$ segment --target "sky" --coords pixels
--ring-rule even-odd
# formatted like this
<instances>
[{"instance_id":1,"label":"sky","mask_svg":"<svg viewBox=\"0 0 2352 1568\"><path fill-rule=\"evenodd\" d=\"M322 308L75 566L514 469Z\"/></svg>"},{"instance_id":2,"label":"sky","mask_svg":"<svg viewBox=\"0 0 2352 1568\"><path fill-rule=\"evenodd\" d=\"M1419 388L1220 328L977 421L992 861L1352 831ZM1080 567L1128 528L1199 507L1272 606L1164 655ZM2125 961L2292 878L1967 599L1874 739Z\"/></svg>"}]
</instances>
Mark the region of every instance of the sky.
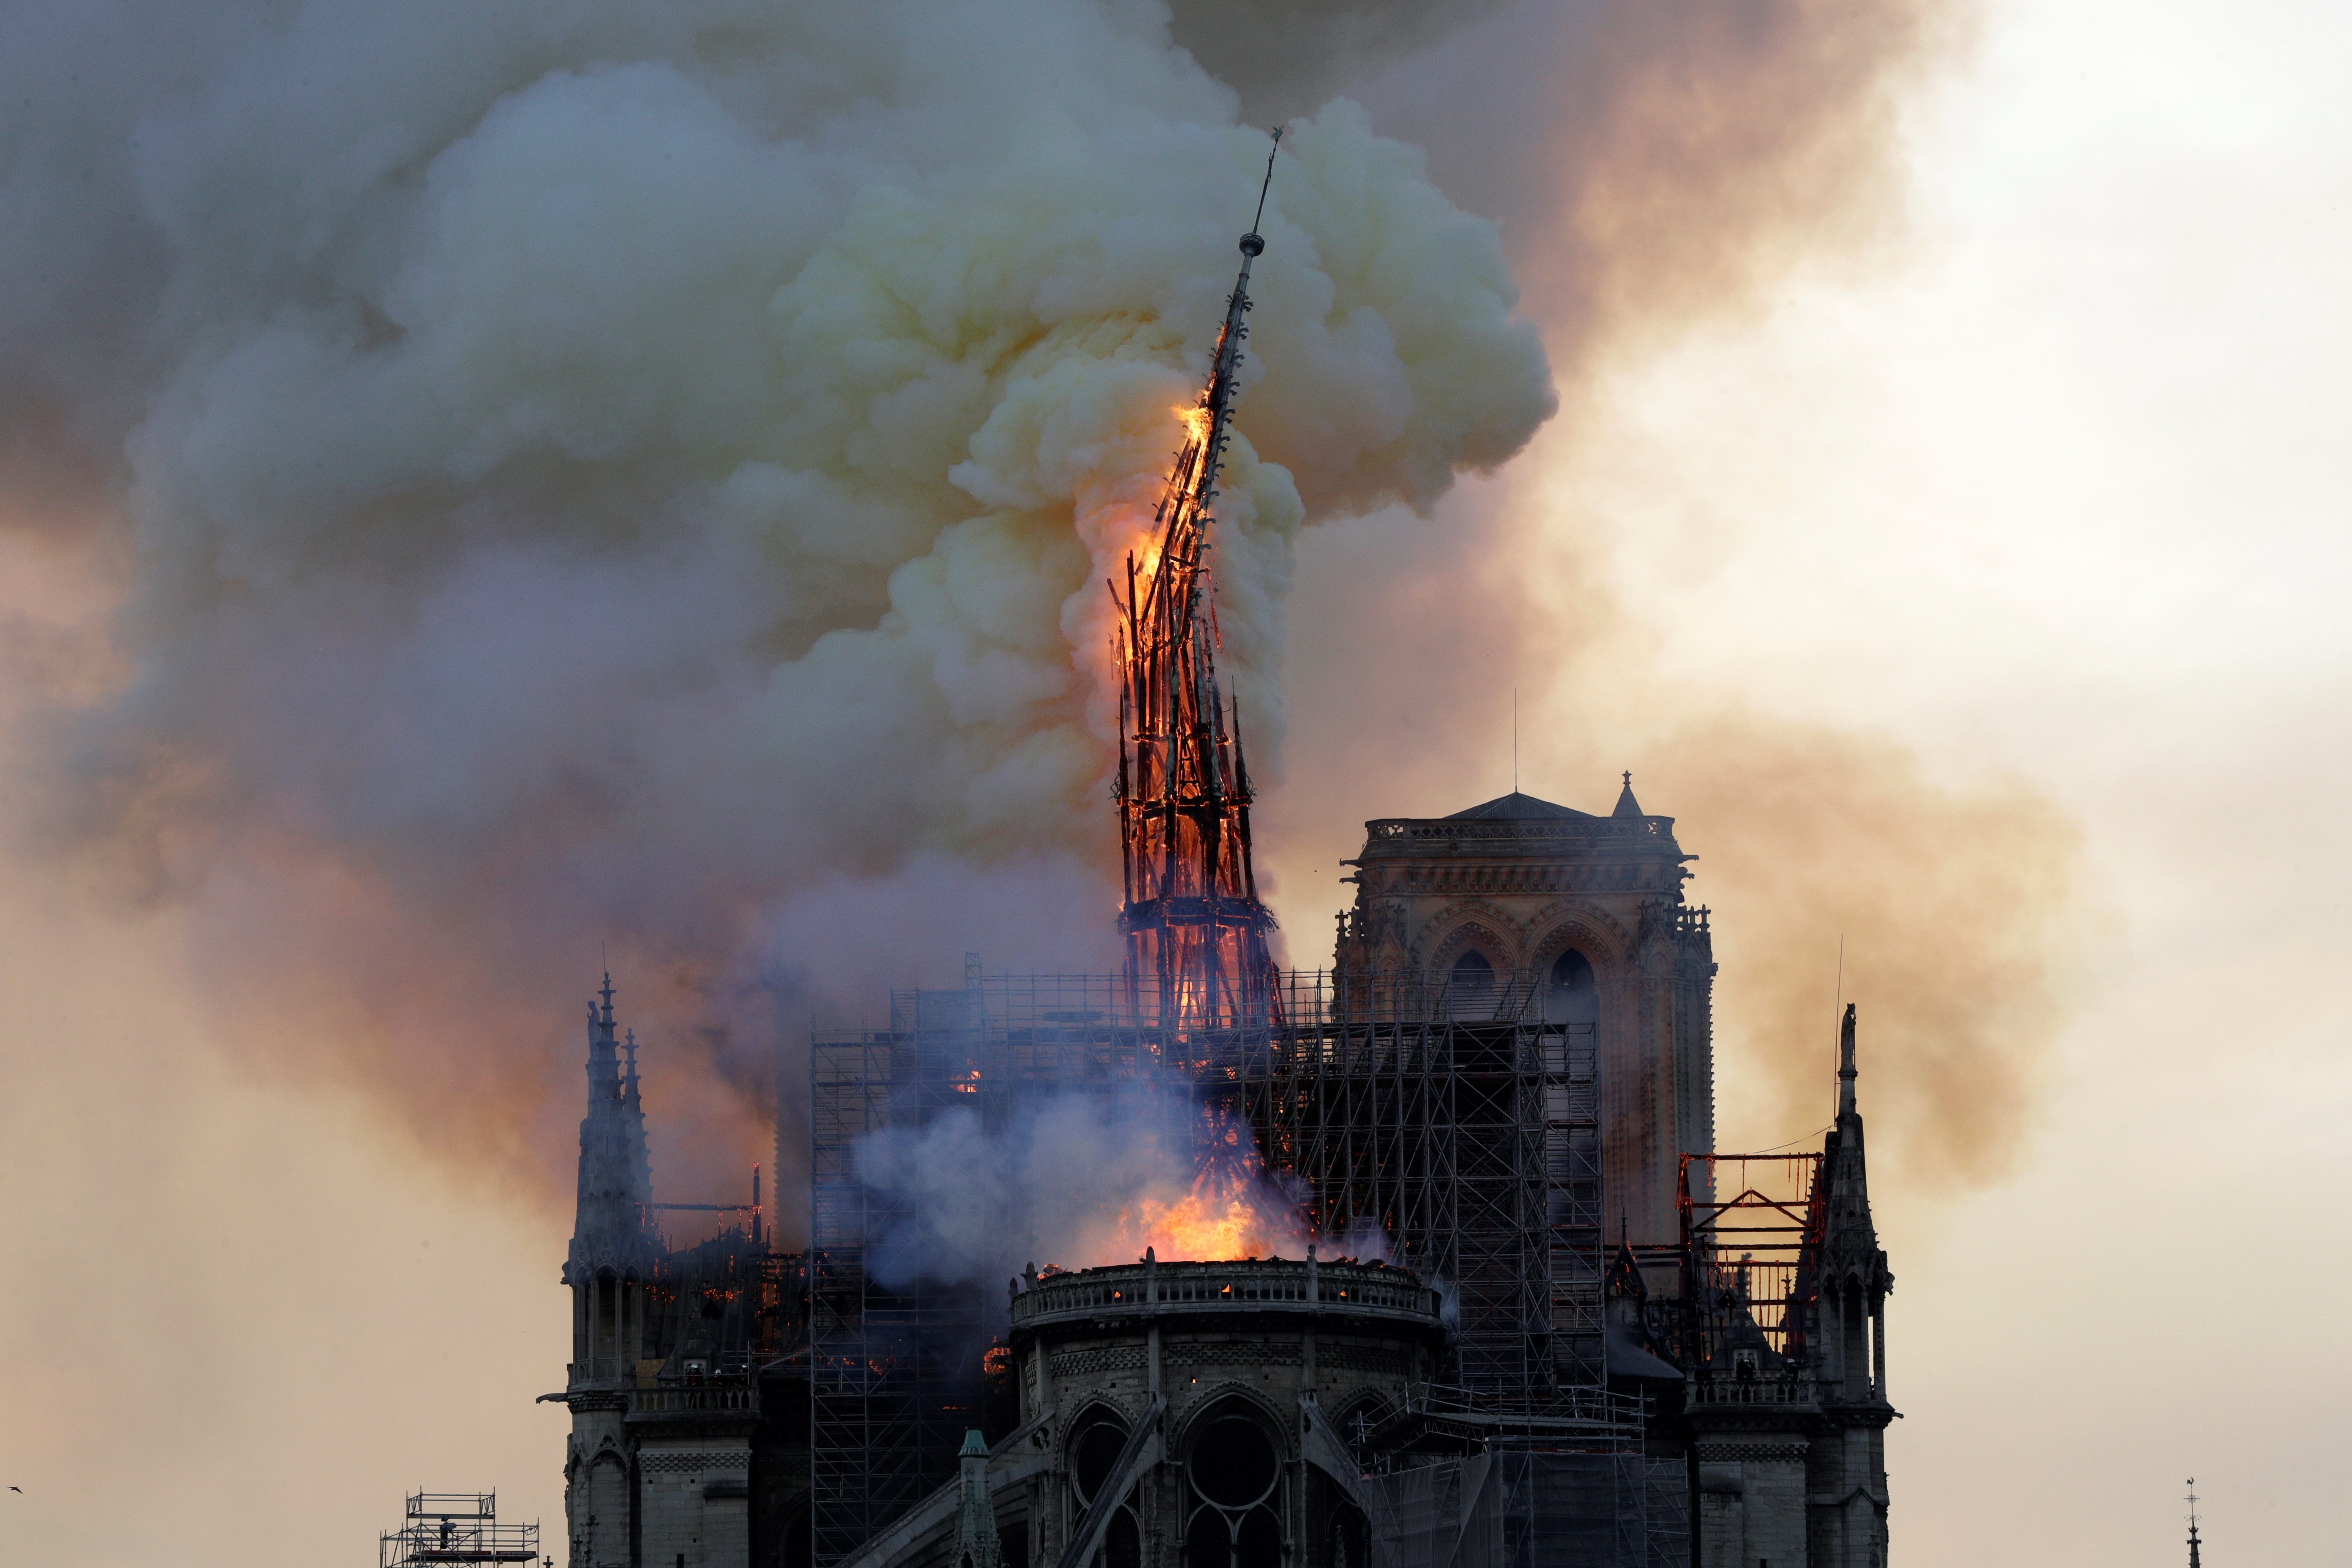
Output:
<instances>
[{"instance_id":1,"label":"sky","mask_svg":"<svg viewBox=\"0 0 2352 1568\"><path fill-rule=\"evenodd\" d=\"M2187 1477L2194 1475L2216 1560L2312 1558L2334 1548L2332 1406L2352 1389L2324 1352L2345 1279L2326 1155L2352 1107L2343 1051L2347 749L2346 539L2352 116L2331 73L2352 23L2319 7L2257 4L2217 23L2189 6L2018 0L1900 84L1866 235L1791 252L1718 309L1684 310L1583 353L1573 295L1544 274L1541 226L1496 205L1477 170L1476 26L1407 73L1357 83L1376 129L1427 142L1437 184L1472 211L1492 210L1564 381L1561 414L1499 472L1459 485L1425 521L1397 510L1301 535L1290 609L1288 760L1263 806L1277 910L1292 933L1323 930L1362 817L1450 811L1509 787L1508 689L1521 690L1519 784L1568 805L1605 810L1622 767L1700 859L1693 894L1717 901L1723 1137L1759 1147L1811 1132L1766 996L1816 994L1825 1042L1841 933L1844 994L1863 1007L1863 1109L1873 1113L1872 1020L1902 1008L1883 938L1863 920L1772 946L1773 875L1807 888L1805 867L1755 869L1741 843L1801 854L1737 817L1749 778L1710 776L1690 715L1866 737L1898 748L1933 788L2022 792L2064 824L2065 897L2032 917L2062 956L2030 1061L1966 1058L2013 1079L1980 1158L1906 1158L1933 1138L1913 1100L1872 1121L1880 1226L1898 1281L1890 1308L1894 1542L1904 1562L2126 1563L2178 1554ZM30 859L0 894L10 973L0 1163L19 1260L0 1283L0 1318L19 1351L18 1418L0 1432L0 1551L68 1563L286 1561L364 1549L408 1489L493 1487L520 1515L560 1522L562 1412L544 1404L565 1359L560 1226L514 1177L513 1140L541 1137L440 1068L391 1115L377 1079L304 1069L299 1052L247 1050L216 998L217 907L164 902L131 915ZM1366 694L1353 673L1367 583L1394 592L1393 560L1428 558L1431 580L1469 587L1413 606L1403 681ZM98 614L104 594L54 537L16 533L0 545L8 605L61 625ZM1347 782L1365 744L1411 756L1379 780ZM1540 636L1496 637L1531 602ZM432 977L390 973L382 1006Z\"/></svg>"},{"instance_id":2,"label":"sky","mask_svg":"<svg viewBox=\"0 0 2352 1568\"><path fill-rule=\"evenodd\" d=\"M2343 437L2352 318L2337 284L2352 259L2347 109L2318 62L2344 42L2344 18L2311 8L2260 6L2222 29L2192 7L2015 4L1994 11L1975 59L1905 109L1913 229L1899 256L1861 279L1791 277L1756 321L1696 334L1614 380L1601 431L1535 479L1614 515L1616 579L1649 629L1659 679L1736 688L1752 703L1896 734L1943 770L2003 770L2031 781L2081 824L2090 880L2078 914L2091 938L2031 1139L2014 1172L1965 1197L1895 1191L1879 1205L1899 1284L1890 1308L1894 1547L1906 1562L2147 1562L2178 1556L2185 1478L2195 1476L2211 1552L2241 1561L2326 1560L2330 1408L2346 1390L2330 1358L2302 1353L2263 1281L2294 1277L2294 1297L2326 1303L2344 1292L2329 1169L2352 1105L2344 989L2348 622L2344 615L2352 447ZM1849 988L1868 983L1867 937L1848 951ZM1741 1026L1737 993L1721 1004L1729 1042Z\"/></svg>"}]
</instances>

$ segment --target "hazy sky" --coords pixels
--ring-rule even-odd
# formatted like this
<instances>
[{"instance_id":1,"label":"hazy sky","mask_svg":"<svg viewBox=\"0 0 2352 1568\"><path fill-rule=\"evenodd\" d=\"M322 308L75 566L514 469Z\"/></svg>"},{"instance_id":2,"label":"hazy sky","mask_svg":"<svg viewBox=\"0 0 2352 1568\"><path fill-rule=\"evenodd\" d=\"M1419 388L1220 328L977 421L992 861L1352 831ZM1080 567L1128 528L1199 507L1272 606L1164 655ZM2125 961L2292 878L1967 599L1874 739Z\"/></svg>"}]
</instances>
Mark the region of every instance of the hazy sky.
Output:
<instances>
[{"instance_id":1,"label":"hazy sky","mask_svg":"<svg viewBox=\"0 0 2352 1568\"><path fill-rule=\"evenodd\" d=\"M2021 779L2082 835L2062 1027L2002 1163L1905 1176L1898 1121L1873 1121L1882 1228L1899 1282L1890 1308L1894 1542L1906 1563L2146 1562L2179 1553L2181 1479L2196 1475L2218 1561L2310 1557L2336 1547L2334 1407L2352 1386L2328 1352L2347 1280L2326 1152L2352 1111L2344 979L2347 749L2340 719L2352 658L2345 616L2352 342L2352 115L2336 78L2352 26L2338 10L2047 1L1995 5L1974 48L1901 99L1901 223L1774 277L1756 303L1601 355L1559 419L1507 470L1443 502L1458 532L1390 516L1306 542L1293 607L1291 781L1266 799L1281 914L1309 952L1330 918L1353 813L1449 811L1508 787L1507 689L1523 685L1521 784L1585 809L1606 809L1618 767L1681 766L1640 715L1730 709L1893 738L1956 789ZM34 870L0 893L0 951L10 955L0 1184L15 1222L0 1312L20 1368L0 1451L0 1555L68 1563L294 1562L365 1551L410 1489L486 1487L560 1533L562 1410L530 1400L560 1384L566 1348L558 1229L506 1185L509 1152L431 1161L357 1089L252 1065L203 1001L205 934L168 910L129 922ZM1496 716L1477 745L1459 718L1346 701L1350 575L1369 552L1453 549L1500 516L1539 595L1557 583L1560 668L1495 668L1475 601L1423 607L1431 694L1471 693ZM1761 1094L1759 1007L1742 988L1738 900L1722 901L1724 1136L1764 1145L1810 1131ZM1318 792L1319 759L1349 755L1349 728L1416 726L1444 738L1381 789ZM61 623L94 613L77 569L21 535L0 556L9 605ZM1872 1111L1872 933L1848 931L1847 993L1864 1005L1864 1110ZM1444 99L1368 89L1377 127L1423 135ZM1700 856L1728 835L1670 793L1643 793ZM1475 210L1481 195L1442 144L1433 173ZM477 1128L460 1087L415 1114Z\"/></svg>"},{"instance_id":2,"label":"hazy sky","mask_svg":"<svg viewBox=\"0 0 2352 1568\"><path fill-rule=\"evenodd\" d=\"M2352 32L2340 11L2263 5L2220 18L2195 6L2013 3L1995 9L1977 63L1908 106L1914 233L1907 254L1873 277L1792 279L1760 322L1699 334L1612 379L1600 431L1562 461L1533 455L1534 490L1586 498L1617 518L1615 570L1664 679L1738 689L1770 710L1885 728L1951 772L2012 769L2065 807L2086 834L2095 942L2026 1163L2000 1185L1927 1210L1897 1190L1880 1204L1899 1282L1890 1310L1895 1548L1907 1563L2179 1561L2181 1479L2196 1475L2217 1559L2322 1560L2340 1547L2326 1504L2341 1442L2324 1415L2347 1392L2344 1372L2298 1342L2330 1338L2347 1281L2330 1174L2352 1108L2345 978L2347 751L2352 373L2352 116L2331 66ZM1868 944L1856 941L1848 976L1867 984ZM1741 998L1726 994L1722 1014L1736 1049Z\"/></svg>"}]
</instances>

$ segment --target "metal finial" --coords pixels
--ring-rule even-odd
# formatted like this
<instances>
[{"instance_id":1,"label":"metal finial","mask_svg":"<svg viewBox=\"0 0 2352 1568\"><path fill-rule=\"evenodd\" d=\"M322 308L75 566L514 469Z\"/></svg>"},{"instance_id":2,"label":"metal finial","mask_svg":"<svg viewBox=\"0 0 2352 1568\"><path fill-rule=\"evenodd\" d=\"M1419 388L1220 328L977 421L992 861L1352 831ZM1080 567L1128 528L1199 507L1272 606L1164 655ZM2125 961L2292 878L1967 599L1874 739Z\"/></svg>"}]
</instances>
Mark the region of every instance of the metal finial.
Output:
<instances>
[{"instance_id":1,"label":"metal finial","mask_svg":"<svg viewBox=\"0 0 2352 1568\"><path fill-rule=\"evenodd\" d=\"M1258 238L1257 231L1270 188L1271 179L1284 128L1277 126L1271 133L1272 144L1270 148L1265 174L1262 185L1261 195L1247 238Z\"/></svg>"}]
</instances>

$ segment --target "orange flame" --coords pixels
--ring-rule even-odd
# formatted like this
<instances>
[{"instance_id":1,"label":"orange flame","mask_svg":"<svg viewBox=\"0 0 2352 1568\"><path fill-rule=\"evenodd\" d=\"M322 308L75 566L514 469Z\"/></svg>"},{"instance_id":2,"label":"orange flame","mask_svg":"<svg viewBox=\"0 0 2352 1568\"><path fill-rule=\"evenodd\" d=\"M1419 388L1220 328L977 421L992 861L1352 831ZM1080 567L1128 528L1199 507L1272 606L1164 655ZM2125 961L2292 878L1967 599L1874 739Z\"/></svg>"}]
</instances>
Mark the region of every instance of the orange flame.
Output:
<instances>
[{"instance_id":1,"label":"orange flame","mask_svg":"<svg viewBox=\"0 0 2352 1568\"><path fill-rule=\"evenodd\" d=\"M1132 1258L1150 1247L1159 1258L1172 1260L1226 1260L1283 1254L1303 1256L1310 1237L1302 1221L1244 1171L1213 1167L1202 1172L1188 1191L1175 1194L1145 1196L1118 1213L1116 1229L1122 1258Z\"/></svg>"},{"instance_id":2,"label":"orange flame","mask_svg":"<svg viewBox=\"0 0 2352 1568\"><path fill-rule=\"evenodd\" d=\"M1195 405L1176 406L1172 410L1185 427L1187 445L1205 441L1209 432L1210 416L1207 408Z\"/></svg>"},{"instance_id":3,"label":"orange flame","mask_svg":"<svg viewBox=\"0 0 2352 1568\"><path fill-rule=\"evenodd\" d=\"M1130 515L1116 514L1105 524L1104 558L1115 563L1123 555L1131 563L1139 600L1159 569L1164 536L1162 526L1147 511ZM1184 429L1185 450L1205 442L1209 430L1209 411L1198 405L1171 405L1170 410Z\"/></svg>"}]
</instances>

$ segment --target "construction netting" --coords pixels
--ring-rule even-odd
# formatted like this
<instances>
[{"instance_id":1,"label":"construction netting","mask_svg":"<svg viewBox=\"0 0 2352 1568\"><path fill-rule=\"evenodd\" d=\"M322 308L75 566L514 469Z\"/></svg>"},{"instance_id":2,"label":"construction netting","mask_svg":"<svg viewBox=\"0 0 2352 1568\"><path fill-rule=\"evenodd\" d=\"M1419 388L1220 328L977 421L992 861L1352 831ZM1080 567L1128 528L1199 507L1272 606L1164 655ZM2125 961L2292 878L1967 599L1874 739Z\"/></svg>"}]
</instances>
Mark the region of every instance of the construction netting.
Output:
<instances>
[{"instance_id":1,"label":"construction netting","mask_svg":"<svg viewBox=\"0 0 2352 1568\"><path fill-rule=\"evenodd\" d=\"M1361 1484L1373 1510L1373 1568L1664 1568L1688 1562L1688 1528L1684 1465L1678 1460L1648 1460L1635 1453L1585 1453L1504 1448L1366 1478Z\"/></svg>"}]
</instances>

